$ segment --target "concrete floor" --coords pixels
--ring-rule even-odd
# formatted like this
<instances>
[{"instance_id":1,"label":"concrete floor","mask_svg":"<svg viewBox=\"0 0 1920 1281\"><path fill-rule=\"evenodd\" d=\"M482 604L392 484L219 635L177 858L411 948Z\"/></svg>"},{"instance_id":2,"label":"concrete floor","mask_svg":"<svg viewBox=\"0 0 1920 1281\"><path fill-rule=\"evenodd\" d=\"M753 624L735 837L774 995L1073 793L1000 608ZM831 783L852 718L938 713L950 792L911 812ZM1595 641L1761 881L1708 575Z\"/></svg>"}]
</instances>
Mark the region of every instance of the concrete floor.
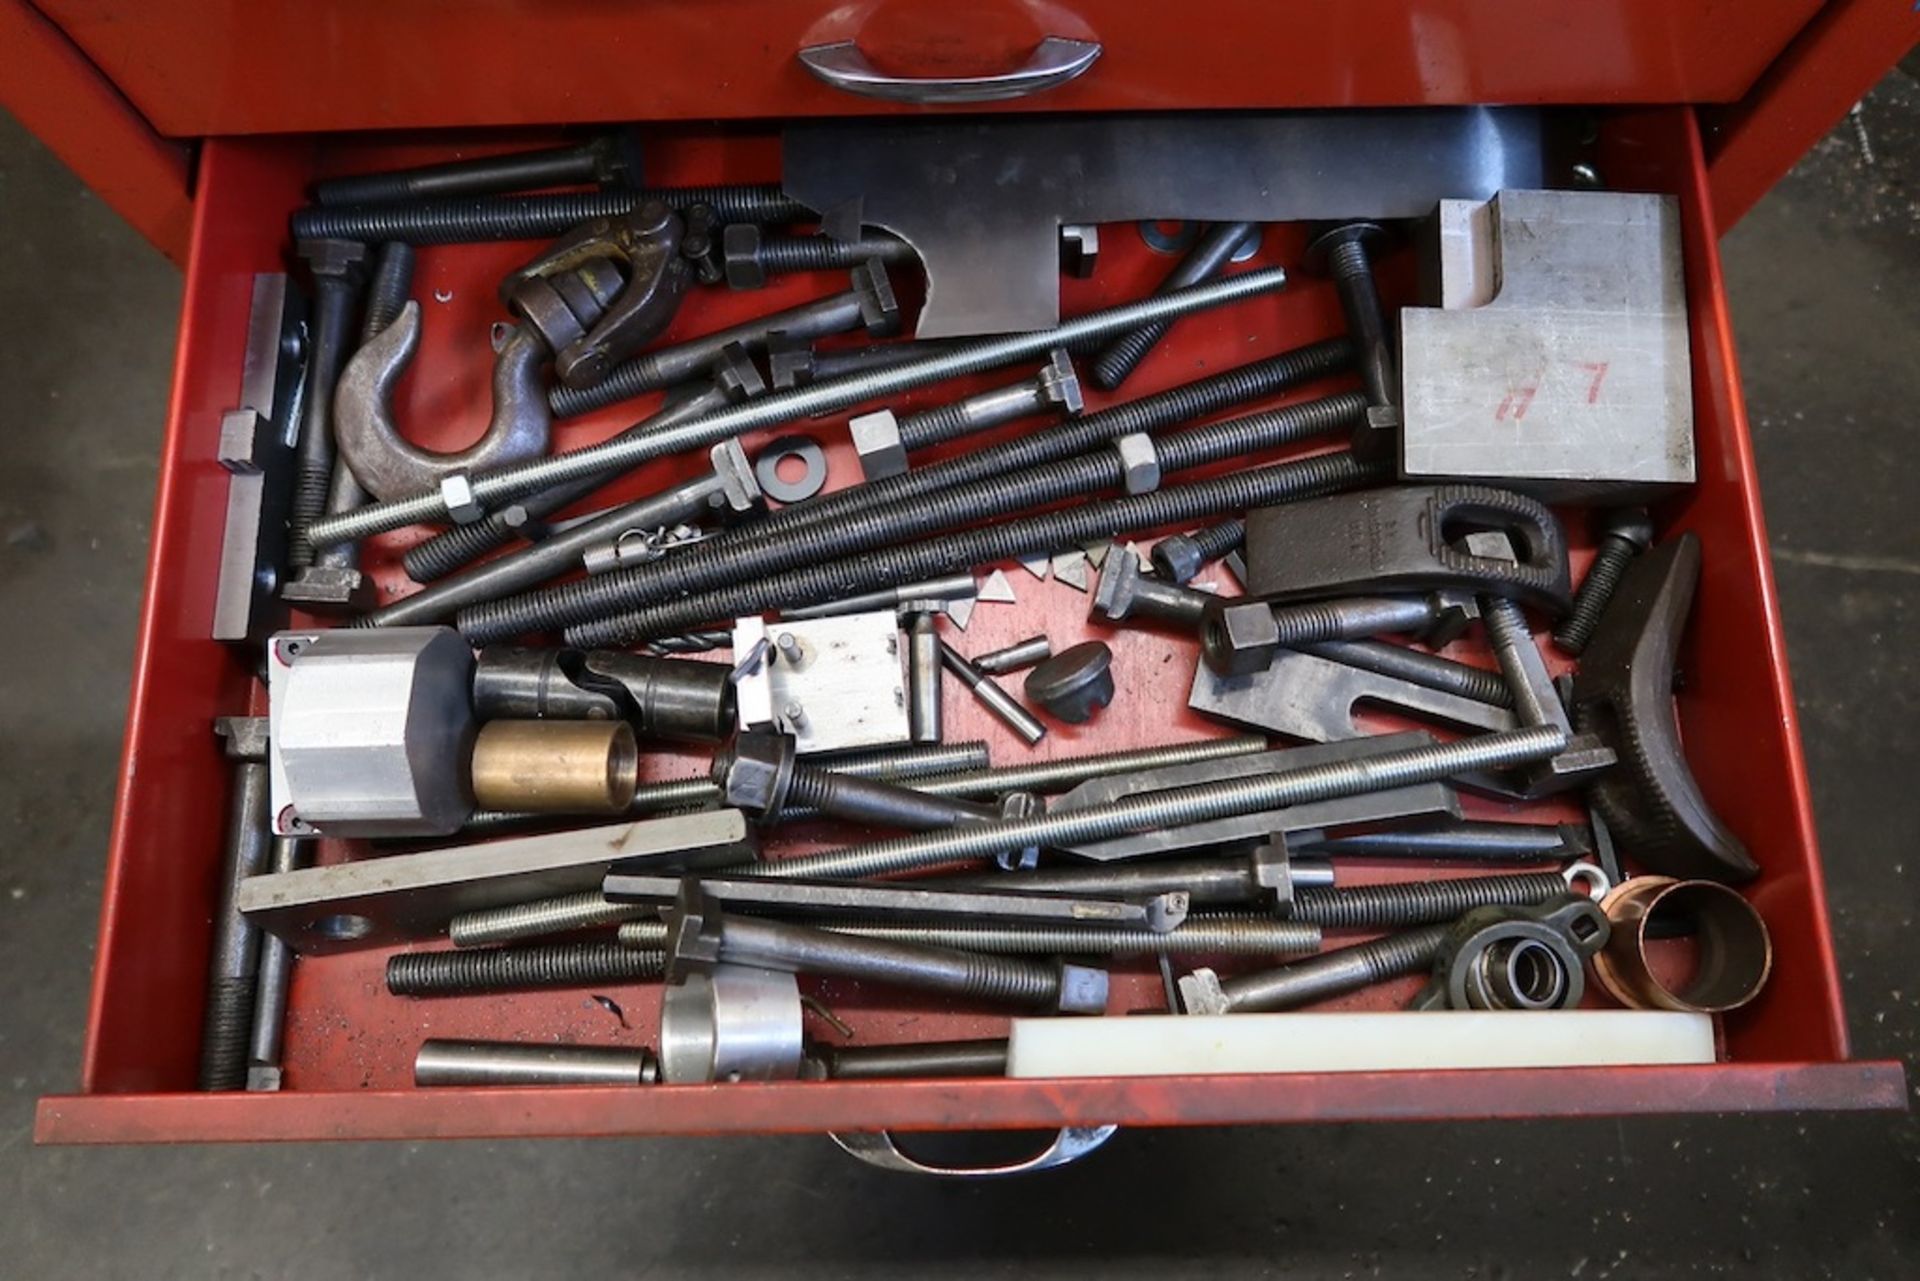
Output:
<instances>
[{"instance_id":1,"label":"concrete floor","mask_svg":"<svg viewBox=\"0 0 1920 1281\"><path fill-rule=\"evenodd\" d=\"M9 419L0 449L0 669L10 671L0 728L0 1107L1 1271L16 1276L363 1277L878 1273L904 1261L915 1274L1218 1274L1647 1277L1726 1271L1785 1277L1903 1275L1920 1253L1920 1125L1889 1115L1127 1133L1083 1166L1012 1186L957 1186L870 1173L818 1139L40 1150L29 1142L34 1098L75 1086L108 821L180 278L10 120L0 120L0 398ZM1911 637L1920 621L1920 544L1911 407L1920 400L1920 88L1896 72L1865 106L1872 163L1844 126L1727 238L1725 251L1858 1056L1915 1058L1920 979L1913 910L1920 696Z\"/></svg>"}]
</instances>

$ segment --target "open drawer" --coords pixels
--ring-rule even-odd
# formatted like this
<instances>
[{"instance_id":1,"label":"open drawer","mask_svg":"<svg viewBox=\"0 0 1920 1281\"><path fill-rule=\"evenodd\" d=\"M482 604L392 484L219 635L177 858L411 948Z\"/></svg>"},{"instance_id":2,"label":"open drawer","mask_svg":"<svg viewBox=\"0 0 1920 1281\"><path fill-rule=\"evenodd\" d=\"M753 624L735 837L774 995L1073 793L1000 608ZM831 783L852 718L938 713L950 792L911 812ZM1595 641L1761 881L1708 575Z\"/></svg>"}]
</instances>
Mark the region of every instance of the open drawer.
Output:
<instances>
[{"instance_id":1,"label":"open drawer","mask_svg":"<svg viewBox=\"0 0 1920 1281\"><path fill-rule=\"evenodd\" d=\"M653 1044L659 986L606 986L619 1015L577 990L416 1002L387 995L381 977L386 949L304 959L296 966L285 1045L285 1089L275 1094L193 1092L229 770L210 728L213 718L259 708L253 658L208 639L227 479L215 459L221 414L236 402L253 274L286 269L286 218L315 174L406 164L439 154L427 145L338 146L301 139L212 140L206 144L107 883L81 1093L41 1101L36 1136L50 1142L913 1130L1904 1107L1904 1078L1898 1062L1849 1062L1837 971L1695 121L1690 108L1601 112L1598 165L1613 189L1673 193L1683 211L1699 484L1655 513L1662 534L1691 529L1705 542L1705 567L1684 650L1680 712L1692 765L1708 798L1748 843L1764 872L1749 894L1774 936L1773 979L1759 1000L1723 1019L1721 1061L1711 1066L1321 1075L789 1083L629 1088L414 1089L412 1053L425 1036ZM1110 750L1220 732L1185 709L1191 640L1086 623L1084 595L1014 572L1018 603L977 609L963 647L984 650L1044 629L1059 647L1085 631L1112 643L1122 697L1088 727L1056 727L1038 753ZM472 438L486 418L487 327L502 316L493 287L532 247L500 244L423 249L413 292L427 312L422 354L395 401L400 419L422 443L449 448ZM1330 287L1302 276L1287 290L1182 321L1125 389L1129 398L1338 332L1339 312ZM1003 1016L839 983L804 983L868 1044L998 1035ZM667 131L650 140L649 181L670 185L774 179L779 157L772 133L741 128ZM1148 292L1166 265L1121 226L1091 280L1062 282L1067 315ZM705 331L833 288L822 276L794 275L757 294L705 290L686 305L668 337ZM948 682L948 737L987 739L999 764L1028 752ZM1111 1013L1160 1008L1160 976L1150 964L1117 963ZM636 417L637 401L564 424L558 448L599 440ZM373 543L369 563L389 593L405 581L397 557L419 534L404 530ZM1296 267L1305 239L1300 228L1268 227L1257 261ZM619 492L648 492L687 474L687 460L665 460L623 479ZM827 442L835 484L854 474L840 421L801 425ZM1416 985L1410 979L1348 997L1339 1008L1397 1008ZM1404 249L1381 266L1389 304L1410 293L1414 262ZM644 778L692 774L693 760L650 757ZM903 404L937 404L962 390L945 383ZM1582 521L1572 521L1577 564L1587 556ZM1381 878L1387 869L1355 865L1354 879ZM809 1035L834 1035L809 1015Z\"/></svg>"}]
</instances>

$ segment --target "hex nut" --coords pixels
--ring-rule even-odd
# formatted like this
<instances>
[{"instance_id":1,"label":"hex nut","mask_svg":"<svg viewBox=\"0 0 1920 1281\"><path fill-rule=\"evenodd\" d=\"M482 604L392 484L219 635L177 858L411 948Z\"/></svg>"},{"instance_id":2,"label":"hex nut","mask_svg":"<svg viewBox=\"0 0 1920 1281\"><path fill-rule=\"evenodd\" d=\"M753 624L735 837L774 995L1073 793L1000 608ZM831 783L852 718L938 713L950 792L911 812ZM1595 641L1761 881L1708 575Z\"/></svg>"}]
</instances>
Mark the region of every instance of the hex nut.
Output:
<instances>
[{"instance_id":1,"label":"hex nut","mask_svg":"<svg viewBox=\"0 0 1920 1281\"><path fill-rule=\"evenodd\" d=\"M747 811L763 821L776 821L786 804L795 764L794 742L788 735L747 730L738 736L721 785L725 804Z\"/></svg>"},{"instance_id":2,"label":"hex nut","mask_svg":"<svg viewBox=\"0 0 1920 1281\"><path fill-rule=\"evenodd\" d=\"M1161 470L1156 448L1151 437L1143 433L1132 433L1115 440L1114 447L1122 465L1125 489L1130 496L1152 492L1160 486Z\"/></svg>"},{"instance_id":3,"label":"hex nut","mask_svg":"<svg viewBox=\"0 0 1920 1281\"><path fill-rule=\"evenodd\" d=\"M725 278L730 288L737 290L759 289L765 285L767 277L761 258L762 244L762 230L756 223L735 223L725 227L722 234L722 259Z\"/></svg>"},{"instance_id":4,"label":"hex nut","mask_svg":"<svg viewBox=\"0 0 1920 1281\"><path fill-rule=\"evenodd\" d=\"M852 273L852 286L859 299L863 323L871 336L889 337L899 333L901 325L900 307L883 262L876 258L863 261Z\"/></svg>"},{"instance_id":5,"label":"hex nut","mask_svg":"<svg viewBox=\"0 0 1920 1281\"><path fill-rule=\"evenodd\" d=\"M486 513L476 498L469 477L462 473L456 473L442 478L440 493L450 519L455 523L461 525L471 524L483 519Z\"/></svg>"},{"instance_id":6,"label":"hex nut","mask_svg":"<svg viewBox=\"0 0 1920 1281\"><path fill-rule=\"evenodd\" d=\"M884 409L855 416L849 423L849 430L865 479L872 481L903 474L908 470L907 456L896 415L891 410Z\"/></svg>"},{"instance_id":7,"label":"hex nut","mask_svg":"<svg viewBox=\"0 0 1920 1281\"><path fill-rule=\"evenodd\" d=\"M1033 668L1026 676L1024 686L1027 697L1060 720L1070 723L1083 723L1111 702L1115 688L1111 668L1112 652L1104 642L1088 641L1070 647Z\"/></svg>"},{"instance_id":8,"label":"hex nut","mask_svg":"<svg viewBox=\"0 0 1920 1281\"><path fill-rule=\"evenodd\" d=\"M1156 568L1172 583L1183 585L1194 579L1205 565L1205 557L1197 540L1187 534L1174 534L1162 539L1152 548L1151 557Z\"/></svg>"},{"instance_id":9,"label":"hex nut","mask_svg":"<svg viewBox=\"0 0 1920 1281\"><path fill-rule=\"evenodd\" d=\"M1108 1003L1109 982L1106 971L1092 967L1063 962L1059 964L1058 999L1056 1009L1061 1013L1096 1015L1104 1014Z\"/></svg>"},{"instance_id":10,"label":"hex nut","mask_svg":"<svg viewBox=\"0 0 1920 1281\"><path fill-rule=\"evenodd\" d=\"M1208 603L1202 626L1202 651L1208 666L1221 676L1244 676L1266 671L1279 647L1279 630L1271 607L1263 602L1223 601Z\"/></svg>"},{"instance_id":11,"label":"hex nut","mask_svg":"<svg viewBox=\"0 0 1920 1281\"><path fill-rule=\"evenodd\" d=\"M1083 411L1084 405L1081 383L1068 354L1064 349L1056 348L1050 355L1049 361L1037 377L1043 404L1060 407L1068 416L1077 416Z\"/></svg>"}]
</instances>

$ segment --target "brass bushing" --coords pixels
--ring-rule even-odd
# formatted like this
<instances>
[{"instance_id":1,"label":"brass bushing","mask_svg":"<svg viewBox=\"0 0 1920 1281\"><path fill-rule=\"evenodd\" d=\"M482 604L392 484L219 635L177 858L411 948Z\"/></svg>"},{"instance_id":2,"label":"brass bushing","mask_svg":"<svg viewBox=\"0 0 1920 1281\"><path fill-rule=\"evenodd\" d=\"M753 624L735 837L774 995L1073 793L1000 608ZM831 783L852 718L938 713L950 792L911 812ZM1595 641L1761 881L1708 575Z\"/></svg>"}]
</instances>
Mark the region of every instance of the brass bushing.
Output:
<instances>
[{"instance_id":1,"label":"brass bushing","mask_svg":"<svg viewBox=\"0 0 1920 1281\"><path fill-rule=\"evenodd\" d=\"M637 788L639 752L632 728L622 721L497 720L480 727L471 758L472 789L479 808L500 811L575 814L624 814Z\"/></svg>"},{"instance_id":2,"label":"brass bushing","mask_svg":"<svg viewBox=\"0 0 1920 1281\"><path fill-rule=\"evenodd\" d=\"M1769 933L1759 914L1737 891L1716 882L1641 875L1622 882L1600 904L1613 928L1607 945L1591 960L1597 977L1605 989L1628 1007L1719 1014L1750 1002L1763 988L1771 971L1772 953ZM1648 958L1648 942L1660 932L1649 928L1657 918L1665 922L1686 922L1691 928L1697 961L1692 978L1677 993L1658 977Z\"/></svg>"}]
</instances>

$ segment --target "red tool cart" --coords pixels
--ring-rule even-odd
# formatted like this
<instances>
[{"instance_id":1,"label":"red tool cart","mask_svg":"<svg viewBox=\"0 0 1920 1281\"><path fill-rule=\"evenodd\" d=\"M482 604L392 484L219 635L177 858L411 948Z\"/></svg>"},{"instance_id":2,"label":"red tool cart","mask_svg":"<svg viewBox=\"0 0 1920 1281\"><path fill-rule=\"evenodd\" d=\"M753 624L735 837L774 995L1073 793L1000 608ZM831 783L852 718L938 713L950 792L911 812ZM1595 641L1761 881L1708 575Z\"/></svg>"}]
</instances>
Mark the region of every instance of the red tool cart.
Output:
<instances>
[{"instance_id":1,"label":"red tool cart","mask_svg":"<svg viewBox=\"0 0 1920 1281\"><path fill-rule=\"evenodd\" d=\"M441 5L399 0L362 14L284 2L0 0L0 101L188 274L79 1094L42 1100L36 1136L51 1142L1028 1129L1905 1106L1900 1064L1852 1061L1716 240L1920 37L1920 9L1906 0L1615 0L1571 5L1535 0L1226 0L1199 8L1013 0L963 6L880 0L834 5L763 0ZM1773 979L1760 1000L1723 1018L1720 1060L1711 1066L1137 1078L778 1082L643 1088L414 1089L408 1067L423 1035L638 1044L657 1020L658 987L619 989L628 1031L573 991L412 1003L385 993L381 951L310 958L296 967L279 1092L204 1094L194 1089L229 771L208 723L263 706L251 658L208 637L228 475L216 460L222 415L237 403L254 273L286 269L287 220L315 178L540 146L591 122L640 122L650 186L778 180L782 122L826 117L1518 105L1589 109L1592 161L1609 188L1677 196L1683 228L1699 482L1656 513L1664 529L1697 531L1709 549L1682 657L1681 722L1697 779L1765 868L1749 895L1773 932ZM532 252L525 242L424 248L415 296L432 299L416 372L395 396L398 415L424 444L460 445L486 420L494 284ZM1086 624L1085 599L1059 583L1023 580L1017 608L978 611L967 643L982 650L1048 628L1059 648L1084 629L1111 642L1124 697L1100 720L1051 735L1038 753L1111 749L1221 732L1185 709L1190 640ZM1340 331L1332 289L1303 277L1295 287L1183 321L1128 386L1129 397ZM936 1012L846 983L815 988L842 1017L878 1042L996 1035L1005 1020L962 1007ZM1113 236L1094 278L1061 281L1064 316L1144 295L1162 270L1130 234ZM752 295L711 291L668 330L669 341L817 295L820 283L802 272ZM1020 744L950 685L950 734L989 739L999 761L1022 758ZM567 421L554 447L589 444L632 422L631 405ZM927 107L918 89L989 79L1018 92L994 101ZM374 542L369 567L390 595L415 530ZM1148 967L1115 978L1120 1009L1154 1005L1160 978ZM1305 232L1270 226L1256 261L1297 265ZM645 493L688 474L686 460L662 460L624 479L622 492ZM1388 301L1411 294L1415 265L1404 253L1380 266ZM1405 982L1348 998L1348 1008L1393 1008L1412 990ZM690 773L690 760L649 759L650 777ZM835 475L851 475L842 431L832 430Z\"/></svg>"}]
</instances>

